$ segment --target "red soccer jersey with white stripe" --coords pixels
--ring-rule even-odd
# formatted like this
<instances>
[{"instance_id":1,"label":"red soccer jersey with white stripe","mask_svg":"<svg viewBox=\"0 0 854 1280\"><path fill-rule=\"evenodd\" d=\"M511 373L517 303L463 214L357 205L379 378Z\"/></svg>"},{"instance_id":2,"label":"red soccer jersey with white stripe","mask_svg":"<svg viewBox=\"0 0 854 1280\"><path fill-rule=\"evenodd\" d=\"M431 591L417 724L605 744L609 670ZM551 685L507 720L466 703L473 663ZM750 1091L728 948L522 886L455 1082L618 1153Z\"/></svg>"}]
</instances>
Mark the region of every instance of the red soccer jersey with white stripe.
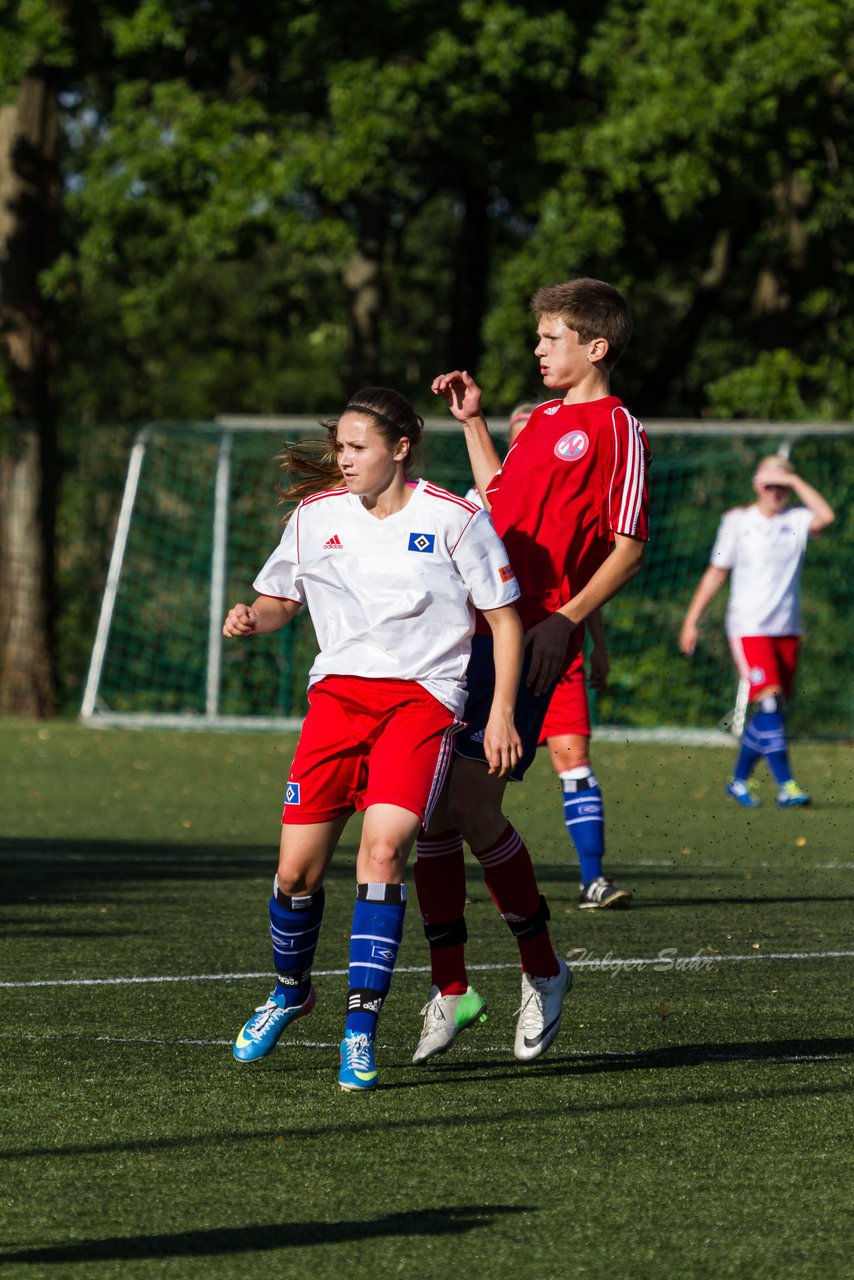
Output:
<instances>
[{"instance_id":1,"label":"red soccer jersey with white stripe","mask_svg":"<svg viewBox=\"0 0 854 1280\"><path fill-rule=\"evenodd\" d=\"M615 396L568 406L559 400L538 405L487 490L493 522L506 547L522 593L517 608L527 629L558 609L584 587L609 554L616 533L648 540L648 475L650 452L644 429Z\"/></svg>"}]
</instances>

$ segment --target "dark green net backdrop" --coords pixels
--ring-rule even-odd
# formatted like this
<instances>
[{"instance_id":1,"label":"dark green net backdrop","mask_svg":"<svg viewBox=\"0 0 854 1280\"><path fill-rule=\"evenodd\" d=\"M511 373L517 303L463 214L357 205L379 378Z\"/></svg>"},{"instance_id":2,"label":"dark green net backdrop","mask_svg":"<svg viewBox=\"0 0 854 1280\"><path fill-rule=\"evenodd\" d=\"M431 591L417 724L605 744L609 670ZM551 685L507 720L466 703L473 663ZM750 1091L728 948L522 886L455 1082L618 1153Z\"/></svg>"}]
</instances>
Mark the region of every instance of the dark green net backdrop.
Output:
<instances>
[{"instance_id":1,"label":"dark green net backdrop","mask_svg":"<svg viewBox=\"0 0 854 1280\"><path fill-rule=\"evenodd\" d=\"M682 617L709 555L720 516L728 507L752 500L749 479L757 458L776 449L781 437L658 434L652 433L651 538L642 574L604 610L611 657L610 687L593 708L596 722L639 727L713 728L731 712L737 685L722 628L725 590L707 612L700 650L690 662L679 654L677 640ZM120 713L202 715L205 709L215 470L220 432L214 423L151 428L98 693L98 707ZM854 561L854 520L848 499L854 485L854 436L814 435L794 440L790 455L797 468L836 508L837 523L809 548L803 581L805 631L797 693L789 718L793 732L817 737L848 736L854 732L854 683L851 676L852 594L850 582ZM228 523L226 602L252 599L252 579L279 539L282 514L275 494L280 475L274 458L284 443L281 431L234 433ZM223 716L300 716L304 713L306 676L314 651L314 636L306 613L277 635L224 644L219 712ZM462 494L470 483L464 446L459 436L428 433L416 471Z\"/></svg>"}]
</instances>

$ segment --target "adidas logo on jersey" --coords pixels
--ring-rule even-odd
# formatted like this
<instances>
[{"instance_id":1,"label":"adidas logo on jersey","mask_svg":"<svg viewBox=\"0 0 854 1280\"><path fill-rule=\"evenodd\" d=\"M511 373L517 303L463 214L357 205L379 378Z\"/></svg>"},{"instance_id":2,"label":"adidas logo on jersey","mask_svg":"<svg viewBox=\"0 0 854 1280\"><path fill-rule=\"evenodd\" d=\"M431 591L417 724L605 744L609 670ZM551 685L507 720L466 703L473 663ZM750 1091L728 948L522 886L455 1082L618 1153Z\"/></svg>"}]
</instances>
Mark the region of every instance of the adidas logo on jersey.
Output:
<instances>
[{"instance_id":1,"label":"adidas logo on jersey","mask_svg":"<svg viewBox=\"0 0 854 1280\"><path fill-rule=\"evenodd\" d=\"M343 549L343 545L338 535L335 534L323 544L323 549Z\"/></svg>"}]
</instances>

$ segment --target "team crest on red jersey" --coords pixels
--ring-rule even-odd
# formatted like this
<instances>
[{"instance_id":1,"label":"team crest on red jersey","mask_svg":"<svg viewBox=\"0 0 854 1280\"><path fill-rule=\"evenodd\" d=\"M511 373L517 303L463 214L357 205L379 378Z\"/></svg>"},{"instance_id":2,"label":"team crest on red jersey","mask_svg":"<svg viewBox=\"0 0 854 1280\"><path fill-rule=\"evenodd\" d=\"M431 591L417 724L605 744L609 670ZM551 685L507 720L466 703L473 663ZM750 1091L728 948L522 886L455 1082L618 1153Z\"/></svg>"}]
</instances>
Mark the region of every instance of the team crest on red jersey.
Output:
<instances>
[{"instance_id":1,"label":"team crest on red jersey","mask_svg":"<svg viewBox=\"0 0 854 1280\"><path fill-rule=\"evenodd\" d=\"M554 452L557 457L564 461L570 462L579 459L588 451L589 441L587 434L581 430L574 430L559 438L554 447Z\"/></svg>"}]
</instances>

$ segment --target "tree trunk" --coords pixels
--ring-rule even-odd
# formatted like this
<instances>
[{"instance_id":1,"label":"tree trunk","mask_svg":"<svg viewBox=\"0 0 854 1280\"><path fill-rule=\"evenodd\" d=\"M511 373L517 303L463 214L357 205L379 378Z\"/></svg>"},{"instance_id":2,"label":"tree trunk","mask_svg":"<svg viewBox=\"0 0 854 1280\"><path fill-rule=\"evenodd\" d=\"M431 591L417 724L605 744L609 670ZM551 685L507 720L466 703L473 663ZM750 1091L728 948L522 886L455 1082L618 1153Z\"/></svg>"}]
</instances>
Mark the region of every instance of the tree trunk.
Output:
<instances>
[{"instance_id":1,"label":"tree trunk","mask_svg":"<svg viewBox=\"0 0 854 1280\"><path fill-rule=\"evenodd\" d=\"M459 238L455 247L455 266L448 354L449 368L458 367L475 374L482 351L481 331L486 305L489 264L489 247L488 191L483 187L472 186L466 188L463 194L463 218Z\"/></svg>"},{"instance_id":2,"label":"tree trunk","mask_svg":"<svg viewBox=\"0 0 854 1280\"><path fill-rule=\"evenodd\" d=\"M0 382L5 420L0 437L0 713L42 717L54 711L54 667L52 637L55 511L57 484L56 418L52 390L53 343L49 309L39 287L39 273L54 259L58 244L59 186L56 163L58 116L56 95L44 76L34 71L23 81L16 103L0 107Z\"/></svg>"},{"instance_id":3,"label":"tree trunk","mask_svg":"<svg viewBox=\"0 0 854 1280\"><path fill-rule=\"evenodd\" d=\"M382 255L385 226L385 211L378 201L366 197L360 203L358 245L346 265L343 275L343 282L349 301L349 323L348 348L342 373L346 391L349 396L360 388L380 382L381 349L380 324L383 295L383 278Z\"/></svg>"}]
</instances>

